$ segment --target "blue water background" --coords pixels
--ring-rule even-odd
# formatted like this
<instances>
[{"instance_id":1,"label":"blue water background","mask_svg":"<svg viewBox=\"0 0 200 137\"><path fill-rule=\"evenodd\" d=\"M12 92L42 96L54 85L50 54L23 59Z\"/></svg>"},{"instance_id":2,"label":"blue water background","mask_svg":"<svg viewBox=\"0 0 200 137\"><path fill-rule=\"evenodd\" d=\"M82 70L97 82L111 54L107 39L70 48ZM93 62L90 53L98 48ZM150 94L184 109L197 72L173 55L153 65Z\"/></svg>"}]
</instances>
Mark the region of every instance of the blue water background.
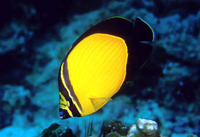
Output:
<instances>
[{"instance_id":1,"label":"blue water background","mask_svg":"<svg viewBox=\"0 0 200 137\"><path fill-rule=\"evenodd\" d=\"M0 109L0 137L37 137L42 135L42 131L50 126L54 122L72 129L73 133L77 136L84 136L85 132L85 123L93 119L93 135L98 135L103 121L117 119L129 126L135 123L139 117L154 120L159 124L162 136L181 137L186 137L192 134L200 135L200 29L200 1L198 0L135 0L113 0L109 1L103 0L86 0L67 1L63 0L53 1L41 1L37 0L33 1L18 1L8 0L0 4L0 13L1 17L0 30ZM113 16L121 16L134 21L137 16L141 17L151 25L155 33L155 38L154 49L149 59L140 71L136 73L134 79L127 85L122 87L118 94L99 111L89 116L78 118L72 118L65 120L59 119L58 107L58 101L59 97L57 80L59 67L62 60L70 47L77 38L88 29L99 22Z\"/></svg>"}]
</instances>

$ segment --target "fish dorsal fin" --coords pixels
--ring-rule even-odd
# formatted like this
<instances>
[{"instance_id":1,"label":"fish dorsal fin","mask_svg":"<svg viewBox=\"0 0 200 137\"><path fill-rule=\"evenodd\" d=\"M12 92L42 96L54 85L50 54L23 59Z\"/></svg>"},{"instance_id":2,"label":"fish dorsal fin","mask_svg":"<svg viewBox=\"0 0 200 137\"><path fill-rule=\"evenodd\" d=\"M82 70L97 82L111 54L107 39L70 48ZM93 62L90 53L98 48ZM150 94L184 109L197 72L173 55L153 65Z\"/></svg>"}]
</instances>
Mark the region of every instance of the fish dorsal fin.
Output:
<instances>
[{"instance_id":1,"label":"fish dorsal fin","mask_svg":"<svg viewBox=\"0 0 200 137\"><path fill-rule=\"evenodd\" d=\"M103 106L109 101L112 99L109 97L89 97L90 100L93 105L94 109L97 111L98 110Z\"/></svg>"}]
</instances>

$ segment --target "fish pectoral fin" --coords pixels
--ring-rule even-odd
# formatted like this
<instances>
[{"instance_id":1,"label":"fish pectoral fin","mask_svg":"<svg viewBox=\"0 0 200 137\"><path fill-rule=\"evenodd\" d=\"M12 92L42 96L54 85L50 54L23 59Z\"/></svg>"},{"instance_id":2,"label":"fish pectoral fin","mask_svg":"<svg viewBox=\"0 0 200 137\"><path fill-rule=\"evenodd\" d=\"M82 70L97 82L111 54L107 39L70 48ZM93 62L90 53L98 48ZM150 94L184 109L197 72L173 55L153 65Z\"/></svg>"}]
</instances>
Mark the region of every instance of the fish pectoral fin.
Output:
<instances>
[{"instance_id":1,"label":"fish pectoral fin","mask_svg":"<svg viewBox=\"0 0 200 137\"><path fill-rule=\"evenodd\" d=\"M90 100L93 105L94 109L97 111L98 110L103 106L109 101L112 99L109 97L89 97Z\"/></svg>"}]
</instances>

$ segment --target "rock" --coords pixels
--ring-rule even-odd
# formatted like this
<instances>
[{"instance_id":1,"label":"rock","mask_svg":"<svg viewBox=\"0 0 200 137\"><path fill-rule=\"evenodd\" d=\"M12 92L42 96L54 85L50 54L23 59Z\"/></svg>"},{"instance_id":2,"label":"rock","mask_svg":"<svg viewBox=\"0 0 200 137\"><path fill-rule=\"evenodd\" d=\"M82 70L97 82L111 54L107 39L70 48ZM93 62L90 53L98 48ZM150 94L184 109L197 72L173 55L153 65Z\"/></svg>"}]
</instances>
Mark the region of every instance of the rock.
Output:
<instances>
[{"instance_id":1,"label":"rock","mask_svg":"<svg viewBox=\"0 0 200 137\"><path fill-rule=\"evenodd\" d=\"M123 136L127 135L128 131L128 127L121 122L116 120L113 120L109 122L105 125L105 130L103 134L107 136L108 132L109 133L113 133L113 135L114 137L114 134L117 136L116 134L122 135ZM112 132L117 132L115 133ZM108 136L110 137L110 135Z\"/></svg>"},{"instance_id":2,"label":"rock","mask_svg":"<svg viewBox=\"0 0 200 137\"><path fill-rule=\"evenodd\" d=\"M42 135L42 137L75 137L75 136L70 128L66 126L62 126L56 123L54 123L48 128L43 130Z\"/></svg>"},{"instance_id":3,"label":"rock","mask_svg":"<svg viewBox=\"0 0 200 137\"><path fill-rule=\"evenodd\" d=\"M116 132L111 132L106 135L105 137L124 137L122 136L118 133L115 131Z\"/></svg>"},{"instance_id":4,"label":"rock","mask_svg":"<svg viewBox=\"0 0 200 137\"><path fill-rule=\"evenodd\" d=\"M199 137L197 135L193 134L191 135L187 136L189 137Z\"/></svg>"}]
</instances>

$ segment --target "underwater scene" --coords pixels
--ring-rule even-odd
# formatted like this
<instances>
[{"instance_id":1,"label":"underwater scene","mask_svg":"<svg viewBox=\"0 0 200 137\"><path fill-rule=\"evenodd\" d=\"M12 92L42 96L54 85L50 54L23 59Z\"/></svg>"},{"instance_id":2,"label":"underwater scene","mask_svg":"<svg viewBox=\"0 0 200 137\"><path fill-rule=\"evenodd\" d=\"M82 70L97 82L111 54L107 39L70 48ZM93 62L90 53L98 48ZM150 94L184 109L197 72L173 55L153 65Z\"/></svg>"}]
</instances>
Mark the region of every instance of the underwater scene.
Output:
<instances>
[{"instance_id":1,"label":"underwater scene","mask_svg":"<svg viewBox=\"0 0 200 137\"><path fill-rule=\"evenodd\" d=\"M3 0L0 5L0 63L0 137L200 137L200 0L48 0Z\"/></svg>"}]
</instances>

